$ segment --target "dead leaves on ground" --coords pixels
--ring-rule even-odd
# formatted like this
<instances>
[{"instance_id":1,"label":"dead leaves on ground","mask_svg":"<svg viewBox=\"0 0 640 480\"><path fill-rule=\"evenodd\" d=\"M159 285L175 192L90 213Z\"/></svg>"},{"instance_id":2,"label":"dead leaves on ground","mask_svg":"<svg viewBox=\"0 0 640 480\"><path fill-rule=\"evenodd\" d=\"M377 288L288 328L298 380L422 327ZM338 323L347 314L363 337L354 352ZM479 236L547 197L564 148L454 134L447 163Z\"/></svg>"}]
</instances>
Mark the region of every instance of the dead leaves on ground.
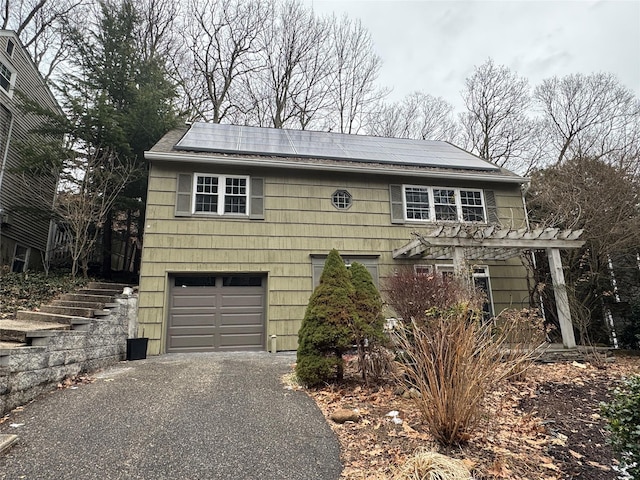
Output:
<instances>
[{"instance_id":1,"label":"dead leaves on ground","mask_svg":"<svg viewBox=\"0 0 640 480\"><path fill-rule=\"evenodd\" d=\"M524 382L507 383L488 397L485 406L486 416L480 429L474 433L467 445L456 448L446 449L437 445L422 422L419 411L412 400L396 394L394 384L368 388L354 381L349 384L308 391L327 418L337 409L350 409L358 412L360 421L341 424L329 422L341 442L344 469L341 477L349 480L364 479L389 479L416 449L425 446L436 451L462 460L478 479L539 479L558 480L566 477L564 470L567 461L559 462L551 453L560 449L576 464L610 474L611 467L582 453L579 445L572 445L569 439L571 432L560 432L534 409L527 412L523 405L543 404L555 400L540 385L558 383L570 388L574 386L585 392L583 401L597 402L597 398L590 394L590 385L611 386L622 377L633 372L640 373L640 358L621 358L603 370L587 364L560 363L533 365ZM598 414L585 410L579 420L584 424L602 422ZM599 442L604 442L601 431L592 427L594 435L600 435Z\"/></svg>"}]
</instances>

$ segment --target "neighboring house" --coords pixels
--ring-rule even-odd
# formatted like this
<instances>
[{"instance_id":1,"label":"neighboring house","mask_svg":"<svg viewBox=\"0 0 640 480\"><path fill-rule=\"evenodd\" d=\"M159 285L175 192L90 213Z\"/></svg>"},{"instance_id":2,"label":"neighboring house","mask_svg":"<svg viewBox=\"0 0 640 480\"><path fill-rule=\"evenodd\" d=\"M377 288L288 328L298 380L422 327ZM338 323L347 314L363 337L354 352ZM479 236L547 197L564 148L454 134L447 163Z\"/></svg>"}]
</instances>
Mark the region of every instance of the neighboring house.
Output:
<instances>
[{"instance_id":1,"label":"neighboring house","mask_svg":"<svg viewBox=\"0 0 640 480\"><path fill-rule=\"evenodd\" d=\"M448 272L467 276L487 291L489 312L529 306L527 274L519 256L523 250L545 248L555 266L556 294L562 300L563 281L558 249L580 247L576 232L528 229L522 189L529 181L444 142L413 140L199 123L188 128L171 131L145 155L151 164L140 279L139 334L150 338L149 353L258 349L271 349L274 335L278 350L296 350L298 332L310 296L319 279L327 253L335 247L348 265L355 260L364 264L379 285L399 267L408 265L418 272ZM563 337L567 346L575 346L568 310L563 318Z\"/></svg>"},{"instance_id":2,"label":"neighboring house","mask_svg":"<svg viewBox=\"0 0 640 480\"><path fill-rule=\"evenodd\" d=\"M29 268L39 268L45 259L50 232L50 222L45 215L37 215L36 210L42 211L52 205L58 180L52 176L50 181L40 181L29 186L15 170L20 164L19 144L29 139L30 131L39 124L37 117L23 113L20 109L20 100L16 92L20 92L30 99L55 111L60 111L60 107L15 32L0 29L0 226L0 265L9 265L12 271L21 272Z\"/></svg>"}]
</instances>

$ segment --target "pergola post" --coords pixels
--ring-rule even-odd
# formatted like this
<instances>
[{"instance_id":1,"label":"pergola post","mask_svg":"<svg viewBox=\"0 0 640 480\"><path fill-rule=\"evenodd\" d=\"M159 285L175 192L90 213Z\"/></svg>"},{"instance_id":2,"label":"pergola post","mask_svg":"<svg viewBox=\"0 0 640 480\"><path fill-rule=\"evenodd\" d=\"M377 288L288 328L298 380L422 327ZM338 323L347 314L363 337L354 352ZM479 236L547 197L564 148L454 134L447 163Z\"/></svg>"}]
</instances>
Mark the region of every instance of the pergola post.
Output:
<instances>
[{"instance_id":1,"label":"pergola post","mask_svg":"<svg viewBox=\"0 0 640 480\"><path fill-rule=\"evenodd\" d=\"M465 258L464 251L464 247L454 246L452 249L452 255L454 274L457 277L461 279L467 279L468 277L466 270Z\"/></svg>"},{"instance_id":2,"label":"pergola post","mask_svg":"<svg viewBox=\"0 0 640 480\"><path fill-rule=\"evenodd\" d=\"M547 251L556 302L557 309L563 343L566 348L575 348L576 344L571 317L565 281L562 266L560 251L558 248L548 248Z\"/></svg>"}]
</instances>

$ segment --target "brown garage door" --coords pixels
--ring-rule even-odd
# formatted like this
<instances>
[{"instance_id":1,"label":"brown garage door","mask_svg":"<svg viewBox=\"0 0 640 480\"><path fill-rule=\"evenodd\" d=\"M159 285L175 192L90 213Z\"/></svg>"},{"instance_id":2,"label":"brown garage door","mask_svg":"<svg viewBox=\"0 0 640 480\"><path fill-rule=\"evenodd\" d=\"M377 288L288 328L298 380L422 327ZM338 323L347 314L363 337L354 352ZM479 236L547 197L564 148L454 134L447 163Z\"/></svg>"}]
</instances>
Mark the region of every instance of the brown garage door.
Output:
<instances>
[{"instance_id":1,"label":"brown garage door","mask_svg":"<svg viewBox=\"0 0 640 480\"><path fill-rule=\"evenodd\" d=\"M224 351L245 350L265 350L265 277L261 275L203 275L195 276L177 275L170 278L171 287L167 347L168 352Z\"/></svg>"}]
</instances>

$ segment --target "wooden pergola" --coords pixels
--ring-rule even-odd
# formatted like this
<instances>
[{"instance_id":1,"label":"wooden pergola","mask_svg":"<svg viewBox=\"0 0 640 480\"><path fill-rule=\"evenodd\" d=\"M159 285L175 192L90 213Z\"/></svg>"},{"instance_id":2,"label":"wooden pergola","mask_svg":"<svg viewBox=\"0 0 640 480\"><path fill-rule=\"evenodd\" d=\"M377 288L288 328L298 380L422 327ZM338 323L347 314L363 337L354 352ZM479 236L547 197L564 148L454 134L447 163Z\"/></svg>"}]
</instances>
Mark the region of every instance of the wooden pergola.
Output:
<instances>
[{"instance_id":1,"label":"wooden pergola","mask_svg":"<svg viewBox=\"0 0 640 480\"><path fill-rule=\"evenodd\" d=\"M403 246L393 251L393 258L400 259L421 258L431 260L453 260L454 275L463 276L467 261L486 260L505 260L519 256L525 250L546 250L550 267L563 343L566 348L575 348L576 345L561 259L560 250L580 248L584 243L580 238L583 230L561 230L556 228L536 229L507 229L494 226L459 225L445 226L441 225L424 232L414 232L415 239Z\"/></svg>"}]
</instances>

